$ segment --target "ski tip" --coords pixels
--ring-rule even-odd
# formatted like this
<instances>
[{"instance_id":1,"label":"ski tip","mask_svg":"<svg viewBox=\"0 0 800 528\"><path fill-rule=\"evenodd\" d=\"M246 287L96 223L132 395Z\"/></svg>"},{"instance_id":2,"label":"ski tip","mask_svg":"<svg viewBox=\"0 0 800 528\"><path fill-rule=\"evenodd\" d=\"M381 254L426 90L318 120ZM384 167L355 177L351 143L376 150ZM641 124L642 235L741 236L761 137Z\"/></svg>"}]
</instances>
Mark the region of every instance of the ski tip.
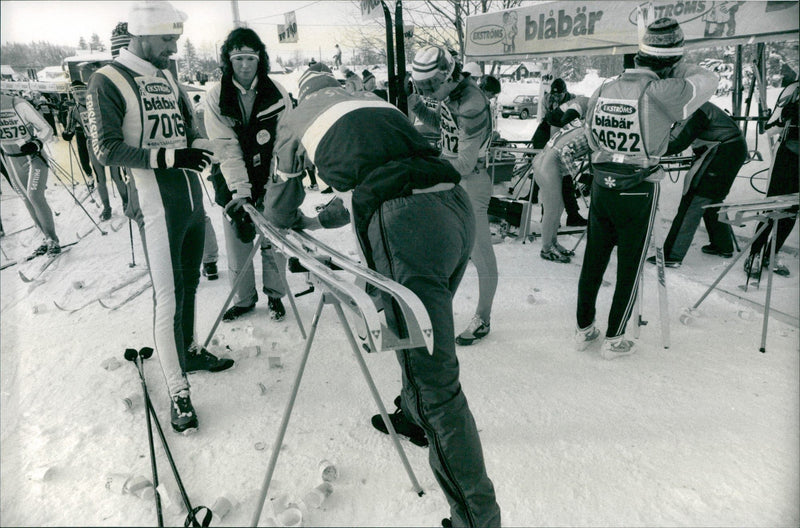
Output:
<instances>
[{"instance_id":1,"label":"ski tip","mask_svg":"<svg viewBox=\"0 0 800 528\"><path fill-rule=\"evenodd\" d=\"M23 282L28 283L33 282L33 279L28 277L24 275L22 271L21 270L17 272L20 278Z\"/></svg>"}]
</instances>

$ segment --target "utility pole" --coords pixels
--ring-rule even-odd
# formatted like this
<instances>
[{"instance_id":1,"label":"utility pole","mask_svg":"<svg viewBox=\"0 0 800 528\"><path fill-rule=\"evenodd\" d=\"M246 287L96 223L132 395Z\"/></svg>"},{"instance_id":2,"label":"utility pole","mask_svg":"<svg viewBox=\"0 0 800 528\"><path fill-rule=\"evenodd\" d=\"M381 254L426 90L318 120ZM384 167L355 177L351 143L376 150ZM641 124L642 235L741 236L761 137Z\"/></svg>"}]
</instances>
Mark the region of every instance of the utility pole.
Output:
<instances>
[{"instance_id":1,"label":"utility pole","mask_svg":"<svg viewBox=\"0 0 800 528\"><path fill-rule=\"evenodd\" d=\"M231 3L233 18L234 25L236 28L243 27L240 18L238 4L238 0L231 0Z\"/></svg>"}]
</instances>

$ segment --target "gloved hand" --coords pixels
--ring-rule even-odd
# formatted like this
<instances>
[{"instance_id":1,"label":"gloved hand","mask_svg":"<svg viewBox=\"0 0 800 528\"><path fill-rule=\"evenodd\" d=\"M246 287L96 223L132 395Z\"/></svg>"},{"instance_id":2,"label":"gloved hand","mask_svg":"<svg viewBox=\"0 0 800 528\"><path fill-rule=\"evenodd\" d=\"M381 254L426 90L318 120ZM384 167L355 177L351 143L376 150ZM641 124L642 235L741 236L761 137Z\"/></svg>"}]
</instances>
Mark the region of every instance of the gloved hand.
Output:
<instances>
[{"instance_id":1,"label":"gloved hand","mask_svg":"<svg viewBox=\"0 0 800 528\"><path fill-rule=\"evenodd\" d=\"M35 138L30 141L20 146L21 153L28 155L32 155L36 154L40 152L42 148L42 143L39 139Z\"/></svg>"},{"instance_id":2,"label":"gloved hand","mask_svg":"<svg viewBox=\"0 0 800 528\"><path fill-rule=\"evenodd\" d=\"M248 199L240 198L232 199L225 207L225 213L226 217L231 224L238 239L244 243L251 243L255 237L255 227L250 217L245 211L243 207L244 203L248 202Z\"/></svg>"},{"instance_id":3,"label":"gloved hand","mask_svg":"<svg viewBox=\"0 0 800 528\"><path fill-rule=\"evenodd\" d=\"M200 172L208 165L212 163L211 152L203 149L187 148L177 149L172 152L174 156L174 160L171 166L172 168L192 170L193 171ZM157 168L170 168L167 162L167 149L163 148L159 150L157 157Z\"/></svg>"},{"instance_id":4,"label":"gloved hand","mask_svg":"<svg viewBox=\"0 0 800 528\"><path fill-rule=\"evenodd\" d=\"M74 137L74 133L63 132L61 135L62 139L68 142Z\"/></svg>"},{"instance_id":5,"label":"gloved hand","mask_svg":"<svg viewBox=\"0 0 800 528\"><path fill-rule=\"evenodd\" d=\"M327 204L318 214L319 221L323 228L328 229L332 229L344 226L350 223L350 213L345 207L341 198L336 197Z\"/></svg>"}]
</instances>

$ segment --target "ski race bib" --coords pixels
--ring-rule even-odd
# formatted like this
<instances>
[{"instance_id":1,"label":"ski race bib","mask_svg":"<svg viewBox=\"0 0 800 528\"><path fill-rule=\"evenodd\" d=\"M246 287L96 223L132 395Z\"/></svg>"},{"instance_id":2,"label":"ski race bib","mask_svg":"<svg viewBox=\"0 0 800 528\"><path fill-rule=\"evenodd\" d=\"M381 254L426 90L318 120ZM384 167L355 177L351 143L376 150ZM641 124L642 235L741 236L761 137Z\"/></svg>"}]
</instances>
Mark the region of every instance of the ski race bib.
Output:
<instances>
[{"instance_id":1,"label":"ski race bib","mask_svg":"<svg viewBox=\"0 0 800 528\"><path fill-rule=\"evenodd\" d=\"M441 130L441 147L443 157L448 157L453 158L458 157L458 144L459 140L458 133L458 128L454 118L448 107L444 104L440 104Z\"/></svg>"},{"instance_id":2,"label":"ski race bib","mask_svg":"<svg viewBox=\"0 0 800 528\"><path fill-rule=\"evenodd\" d=\"M143 128L142 148L187 148L186 131L186 126L180 111L176 94L167 80L159 77L146 77L142 76L134 78L138 88L142 112Z\"/></svg>"},{"instance_id":3,"label":"ski race bib","mask_svg":"<svg viewBox=\"0 0 800 528\"><path fill-rule=\"evenodd\" d=\"M0 111L0 143L7 145L21 145L30 140L30 132L18 115L16 111L12 109Z\"/></svg>"},{"instance_id":4,"label":"ski race bib","mask_svg":"<svg viewBox=\"0 0 800 528\"><path fill-rule=\"evenodd\" d=\"M647 157L644 153L641 130L639 100L625 100L600 97L597 102L590 126L594 137L601 148L613 154L619 154L622 160L624 156L641 157Z\"/></svg>"}]
</instances>

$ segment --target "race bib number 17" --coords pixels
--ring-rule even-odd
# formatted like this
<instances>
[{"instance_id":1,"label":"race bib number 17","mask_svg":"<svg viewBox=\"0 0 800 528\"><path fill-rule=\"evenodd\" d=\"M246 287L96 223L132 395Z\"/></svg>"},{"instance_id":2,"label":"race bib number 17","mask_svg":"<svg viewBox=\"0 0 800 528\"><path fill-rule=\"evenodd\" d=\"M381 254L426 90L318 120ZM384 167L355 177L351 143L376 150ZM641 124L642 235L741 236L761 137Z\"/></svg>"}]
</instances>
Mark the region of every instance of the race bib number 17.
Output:
<instances>
[{"instance_id":1,"label":"race bib number 17","mask_svg":"<svg viewBox=\"0 0 800 528\"><path fill-rule=\"evenodd\" d=\"M597 102L590 126L594 137L603 149L610 152L630 155L642 153L642 141L640 121L640 110L638 106L638 101L611 99L600 97Z\"/></svg>"},{"instance_id":2,"label":"race bib number 17","mask_svg":"<svg viewBox=\"0 0 800 528\"><path fill-rule=\"evenodd\" d=\"M186 127L178 105L177 97L167 80L157 77L137 77L136 82L138 86L143 118L143 135L142 148L183 148L187 147L186 132Z\"/></svg>"}]
</instances>

